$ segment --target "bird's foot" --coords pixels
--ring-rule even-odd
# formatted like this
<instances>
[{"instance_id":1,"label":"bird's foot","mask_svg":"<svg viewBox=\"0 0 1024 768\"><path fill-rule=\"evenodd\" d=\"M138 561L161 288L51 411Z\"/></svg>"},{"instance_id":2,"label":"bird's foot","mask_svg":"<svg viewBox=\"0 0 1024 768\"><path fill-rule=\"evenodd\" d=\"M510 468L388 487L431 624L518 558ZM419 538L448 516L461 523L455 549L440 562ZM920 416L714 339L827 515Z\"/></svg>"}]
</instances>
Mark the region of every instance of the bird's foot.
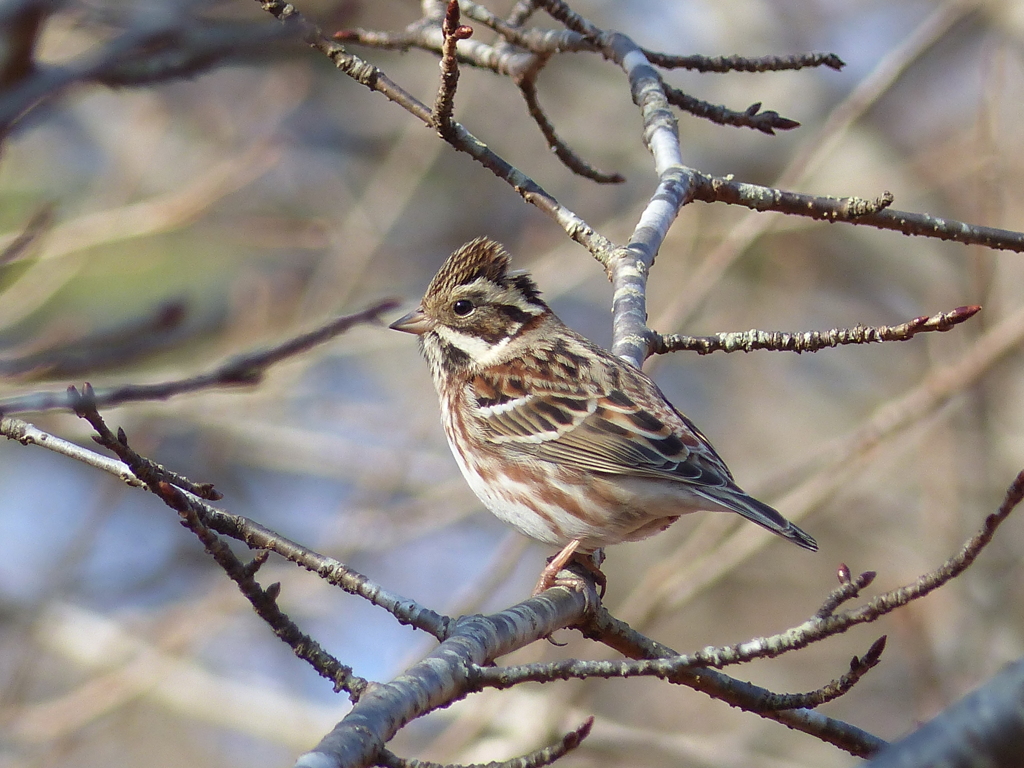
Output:
<instances>
[{"instance_id":1,"label":"bird's foot","mask_svg":"<svg viewBox=\"0 0 1024 768\"><path fill-rule=\"evenodd\" d=\"M604 557L602 549L589 553L578 553L579 540L573 540L558 553L549 559L547 565L542 572L531 596L535 596L555 586L562 586L574 591L583 592L588 588L588 582L584 576L565 569L568 564L577 565L590 576L600 589L599 596L603 599L608 581L599 567Z\"/></svg>"}]
</instances>

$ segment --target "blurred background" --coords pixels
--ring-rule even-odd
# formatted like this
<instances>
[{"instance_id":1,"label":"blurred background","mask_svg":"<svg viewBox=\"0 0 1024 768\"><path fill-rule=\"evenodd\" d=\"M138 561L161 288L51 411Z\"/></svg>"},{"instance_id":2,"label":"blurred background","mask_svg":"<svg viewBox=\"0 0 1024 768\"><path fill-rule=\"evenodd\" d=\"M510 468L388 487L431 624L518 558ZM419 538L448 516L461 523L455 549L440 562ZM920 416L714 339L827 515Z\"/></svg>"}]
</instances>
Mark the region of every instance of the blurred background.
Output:
<instances>
[{"instance_id":1,"label":"blurred background","mask_svg":"<svg viewBox=\"0 0 1024 768\"><path fill-rule=\"evenodd\" d=\"M600 266L553 223L465 155L457 155L407 113L335 71L326 59L296 42L266 40L207 73L137 89L82 86L32 112L9 134L0 159L0 226L9 244L35 216L50 222L28 249L0 267L0 397L88 381L97 386L185 377L391 295L413 306L446 254L482 233L503 241L566 322L604 346L610 342L610 291ZM975 302L986 309L961 328L900 343L802 354L675 355L647 362L668 397L706 431L744 488L799 519L822 547L814 556L725 516L693 515L656 538L608 551L609 609L679 652L776 633L809 617L836 582L837 565L879 572L873 590L891 589L942 563L996 506L1024 461L1024 379L1018 341L1024 337L1024 260L1021 255L698 203L684 209L661 251L651 284L650 325L661 332L799 330L889 324ZM281 766L312 746L347 712L346 699L290 654L159 500L64 457L4 440L0 453L0 766ZM679 117L685 163L707 172L821 195L896 196L895 208L1024 230L1024 6L1014 0L891 3L878 0L577 0L575 10L655 51L759 55L831 50L847 68L767 74L666 74L690 95L741 110L758 101L803 125L776 137ZM141 453L225 493L220 505L347 563L387 587L446 614L499 610L527 596L548 552L488 516L463 481L444 441L429 373L410 337L369 325L274 369L258 388L196 394L107 411ZM561 766L850 766L857 759L781 726L669 684L637 679L537 686L482 694L409 725L392 746L402 756L459 763L506 759L548 743L591 713L598 717L591 738ZM837 676L883 632L890 639L880 667L824 712L891 740L928 718L1024 653L1024 521L1012 518L971 570L951 585L879 622L778 659L730 671L780 692L811 691ZM622 72L593 54L556 57L539 77L540 99L564 139L595 166L627 175L626 184L603 187L571 175L548 150L512 84L491 73L463 69L455 117L603 234L624 243L656 182ZM282 608L358 675L387 681L433 646L380 611L272 558L261 581L282 581ZM44 26L41 61L68 63L137 24L276 24L252 0L67 2ZM419 17L419 3L304 0L297 8L330 31L351 26L396 31ZM425 51L389 52L352 48L426 103L434 98L438 59ZM563 648L541 642L508 660L603 656L603 649L562 631ZM91 446L82 423L69 414L26 414L40 428Z\"/></svg>"}]
</instances>

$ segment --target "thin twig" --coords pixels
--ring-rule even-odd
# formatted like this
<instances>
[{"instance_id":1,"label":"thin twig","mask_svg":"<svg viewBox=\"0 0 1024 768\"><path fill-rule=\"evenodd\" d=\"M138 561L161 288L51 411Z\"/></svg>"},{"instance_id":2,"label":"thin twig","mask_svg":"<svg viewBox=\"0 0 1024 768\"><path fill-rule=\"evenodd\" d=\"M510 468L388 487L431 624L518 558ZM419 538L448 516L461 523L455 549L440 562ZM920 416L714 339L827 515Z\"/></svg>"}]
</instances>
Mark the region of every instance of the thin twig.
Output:
<instances>
[{"instance_id":1,"label":"thin twig","mask_svg":"<svg viewBox=\"0 0 1024 768\"><path fill-rule=\"evenodd\" d=\"M243 516L229 513L206 504L197 498L189 497L192 505L199 513L204 524L220 533L242 542L252 549L272 551L349 593L362 598L392 614L399 623L427 632L440 640L447 636L451 619L428 609L410 599L389 591L338 560L312 551ZM28 445L36 445L80 461L110 474L133 487L147 487L125 463L111 459L47 433L21 420L5 417L0 420L0 434ZM165 471L160 477L163 482L172 476Z\"/></svg>"},{"instance_id":2,"label":"thin twig","mask_svg":"<svg viewBox=\"0 0 1024 768\"><path fill-rule=\"evenodd\" d=\"M594 721L594 717L589 717L577 728L564 735L558 743L534 751L525 755L504 761L495 761L484 764L444 764L398 757L385 748L380 751L377 764L389 768L542 768L553 763L560 758L578 747L589 734Z\"/></svg>"},{"instance_id":3,"label":"thin twig","mask_svg":"<svg viewBox=\"0 0 1024 768\"><path fill-rule=\"evenodd\" d=\"M576 214L563 206L532 179L506 161L457 122L453 122L451 136L446 138L453 147L468 154L499 178L505 181L527 202L535 206L556 221L571 238L585 247L596 256L611 253L613 245ZM379 69L348 52L340 44L325 37L316 25L308 21L289 3L279 0L257 0L263 8L291 29L309 45L327 56L341 72L394 102L427 125L433 126L433 117L430 109L391 80Z\"/></svg>"},{"instance_id":4,"label":"thin twig","mask_svg":"<svg viewBox=\"0 0 1024 768\"><path fill-rule=\"evenodd\" d=\"M596 169L576 154L556 133L553 125L547 117L539 103L534 75L519 79L518 84L527 106L529 113L544 136L550 148L565 165L576 174L601 184L620 183L625 182L625 177L617 173L607 173Z\"/></svg>"},{"instance_id":5,"label":"thin twig","mask_svg":"<svg viewBox=\"0 0 1024 768\"><path fill-rule=\"evenodd\" d=\"M473 32L472 28L460 24L460 12L458 0L449 0L442 24L442 32L444 39L440 66L441 70L441 77L432 112L432 124L444 140L450 141L453 134L453 119L454 99L459 77L459 72L456 51L458 41L469 38Z\"/></svg>"},{"instance_id":6,"label":"thin twig","mask_svg":"<svg viewBox=\"0 0 1024 768\"><path fill-rule=\"evenodd\" d=\"M806 733L859 757L869 757L885 746L885 741L853 725L804 708L781 710L758 708L760 704L774 694L770 691L732 678L717 670L704 667L698 667L691 669L680 669L676 674L676 682L738 707L744 707L764 718L781 723L792 729ZM680 656L676 651L645 636L614 617L602 607L590 620L585 627L579 627L586 637L602 643L630 658L637 659L670 659Z\"/></svg>"},{"instance_id":7,"label":"thin twig","mask_svg":"<svg viewBox=\"0 0 1024 768\"><path fill-rule=\"evenodd\" d=\"M790 332L752 330L743 332L721 333L710 336L697 337L676 334L654 335L654 354L662 354L679 351L695 351L702 355L720 351L727 352L765 350L804 353L844 345L878 343L892 341L906 341L923 332L944 332L972 317L982 309L979 305L957 307L949 312L942 312L929 316L921 316L896 326L838 328L825 331Z\"/></svg>"},{"instance_id":8,"label":"thin twig","mask_svg":"<svg viewBox=\"0 0 1024 768\"><path fill-rule=\"evenodd\" d=\"M873 582L877 574L873 571L865 571L852 580L849 569L845 564L841 564L838 570L840 581L840 586L833 590L826 598L822 605L814 615L818 618L825 618L832 615L838 606L859 596L860 592Z\"/></svg>"},{"instance_id":9,"label":"thin twig","mask_svg":"<svg viewBox=\"0 0 1024 768\"><path fill-rule=\"evenodd\" d=\"M97 432L96 441L116 454L151 491L181 516L183 524L199 537L206 550L237 585L242 593L250 602L254 610L293 651L297 657L309 663L319 674L332 682L337 690L347 691L353 701L357 701L368 685L368 681L355 675L350 667L341 663L301 630L278 606L276 600L280 590L279 583L263 589L255 579L255 574L266 559L266 554L261 554L248 564L242 563L231 550L203 521L203 507L178 486L182 478L176 475L169 476L165 469L143 457L130 448L124 431L119 429L116 437L108 427L96 408L89 389L75 394L78 399L77 414L89 422ZM185 481L188 487L195 488L196 484Z\"/></svg>"},{"instance_id":10,"label":"thin twig","mask_svg":"<svg viewBox=\"0 0 1024 768\"><path fill-rule=\"evenodd\" d=\"M757 638L730 647L708 648L693 655L694 662L716 668L724 665L743 662L756 658L771 658L846 631L854 626L875 621L879 618L914 600L919 599L947 583L968 568L991 540L997 528L1024 498L1024 471L1021 471L1010 485L998 511L988 516L982 528L963 544L960 551L937 568L921 576L912 583L877 596L863 606L834 614L834 609L845 597L847 590L840 587L841 594L833 592L816 614L802 624L768 638ZM865 572L853 583L852 588L858 591L874 579L873 572Z\"/></svg>"},{"instance_id":11,"label":"thin twig","mask_svg":"<svg viewBox=\"0 0 1024 768\"><path fill-rule=\"evenodd\" d=\"M588 38L597 45L601 45L602 30L578 13L573 10L562 0L536 0L535 5L544 9L555 19L563 24L569 29Z\"/></svg>"},{"instance_id":12,"label":"thin twig","mask_svg":"<svg viewBox=\"0 0 1024 768\"><path fill-rule=\"evenodd\" d=\"M535 69L539 58L562 52L596 50L593 44L578 34L567 30L533 29L522 31L509 27L483 6L462 1L459 6L465 16L494 30L504 41L505 45L492 45L470 38L457 47L456 58L458 63L492 71L516 79ZM441 55L444 42L444 36L439 25L432 20L421 18L398 32L348 28L333 33L333 39L379 49L405 51L414 48Z\"/></svg>"},{"instance_id":13,"label":"thin twig","mask_svg":"<svg viewBox=\"0 0 1024 768\"><path fill-rule=\"evenodd\" d=\"M727 649L707 649L698 653L639 660L590 661L575 659L500 667L480 667L474 669L473 683L477 690L486 687L506 689L528 682L545 683L568 679L655 677L677 684L690 685L694 673L705 674L708 669L721 667L721 663L708 663L709 659L719 660L729 654L729 663L742 663L768 654L762 652L744 653L741 649L753 643L744 643ZM878 662L885 645L885 637L874 643L863 658L854 658L847 673L817 690L802 694L779 694L760 688L749 689L741 700L734 699L730 703L752 712L815 707L845 694ZM714 698L723 698L716 692L708 692Z\"/></svg>"},{"instance_id":14,"label":"thin twig","mask_svg":"<svg viewBox=\"0 0 1024 768\"><path fill-rule=\"evenodd\" d=\"M807 217L828 222L847 222L914 235L985 246L990 248L1024 252L1024 233L968 224L964 222L932 216L928 214L902 211L888 208L892 196L884 195L875 201L864 201L858 198L841 198L810 195L698 174L693 198L706 202L722 202L744 206L759 211L771 211Z\"/></svg>"},{"instance_id":15,"label":"thin twig","mask_svg":"<svg viewBox=\"0 0 1024 768\"><path fill-rule=\"evenodd\" d=\"M507 23L514 27L522 26L529 18L536 9L536 4L535 0L516 0L515 4L509 12L507 19Z\"/></svg>"},{"instance_id":16,"label":"thin twig","mask_svg":"<svg viewBox=\"0 0 1024 768\"><path fill-rule=\"evenodd\" d=\"M296 336L272 347L256 350L233 357L210 371L189 377L153 384L130 384L95 391L94 400L97 408L130 402L167 399L180 394L221 386L249 386L258 383L270 367L288 358L295 356L346 332L356 325L379 321L380 315L400 305L397 300L387 298L357 313L336 318L316 329ZM9 414L60 409L73 409L76 405L76 397L66 392L41 392L11 397L0 401L0 414Z\"/></svg>"},{"instance_id":17,"label":"thin twig","mask_svg":"<svg viewBox=\"0 0 1024 768\"><path fill-rule=\"evenodd\" d=\"M837 679L814 691L798 694L776 694L767 700L766 707L773 710L782 710L802 708L813 709L823 704L834 700L846 694L862 679L865 674L879 663L886 644L886 636L882 636L872 644L867 653L861 657L854 656L851 661L849 670Z\"/></svg>"},{"instance_id":18,"label":"thin twig","mask_svg":"<svg viewBox=\"0 0 1024 768\"><path fill-rule=\"evenodd\" d=\"M33 425L22 420L4 416L0 420L0 434L17 441L24 445L36 445L81 462L112 475L127 485L138 488L146 488L145 483L138 479L123 462L102 455L39 429Z\"/></svg>"},{"instance_id":19,"label":"thin twig","mask_svg":"<svg viewBox=\"0 0 1024 768\"><path fill-rule=\"evenodd\" d=\"M738 127L748 127L769 135L775 135L775 130L790 130L800 126L799 122L781 116L773 110L761 112L761 102L755 103L742 112L733 111L723 106L708 103L690 96L679 89L665 84L664 88L670 103L695 116L704 118L719 125Z\"/></svg>"},{"instance_id":20,"label":"thin twig","mask_svg":"<svg viewBox=\"0 0 1024 768\"><path fill-rule=\"evenodd\" d=\"M825 66L840 71L846 64L835 54L825 53L796 54L788 56L743 57L739 56L722 56L712 57L697 55L672 55L649 50L645 48L644 52L653 65L669 69L680 68L708 73L745 72L760 72L794 70L810 67Z\"/></svg>"},{"instance_id":21,"label":"thin twig","mask_svg":"<svg viewBox=\"0 0 1024 768\"><path fill-rule=\"evenodd\" d=\"M391 50L406 51L414 47L422 48L426 50L439 51L439 47L432 46L428 43L424 34L420 30L421 23L417 22L404 30L396 32L363 29L358 27L341 29L333 33L332 38L342 43L353 43L383 50Z\"/></svg>"},{"instance_id":22,"label":"thin twig","mask_svg":"<svg viewBox=\"0 0 1024 768\"><path fill-rule=\"evenodd\" d=\"M477 3L461 0L460 7L467 17L483 24L498 34L506 42L536 53L531 46L530 42L519 28L526 19L517 23L513 23L498 16L485 7Z\"/></svg>"}]
</instances>

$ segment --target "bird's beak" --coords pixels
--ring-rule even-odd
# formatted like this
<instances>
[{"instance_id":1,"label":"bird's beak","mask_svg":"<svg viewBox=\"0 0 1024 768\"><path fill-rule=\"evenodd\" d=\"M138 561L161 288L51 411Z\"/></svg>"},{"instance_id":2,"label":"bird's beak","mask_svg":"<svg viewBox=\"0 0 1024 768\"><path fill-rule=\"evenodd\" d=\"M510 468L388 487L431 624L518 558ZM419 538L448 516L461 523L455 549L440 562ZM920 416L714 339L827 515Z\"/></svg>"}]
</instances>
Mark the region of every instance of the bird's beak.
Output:
<instances>
[{"instance_id":1,"label":"bird's beak","mask_svg":"<svg viewBox=\"0 0 1024 768\"><path fill-rule=\"evenodd\" d=\"M435 322L426 315L421 308L417 308L390 324L388 328L418 335L424 334L434 328Z\"/></svg>"}]
</instances>

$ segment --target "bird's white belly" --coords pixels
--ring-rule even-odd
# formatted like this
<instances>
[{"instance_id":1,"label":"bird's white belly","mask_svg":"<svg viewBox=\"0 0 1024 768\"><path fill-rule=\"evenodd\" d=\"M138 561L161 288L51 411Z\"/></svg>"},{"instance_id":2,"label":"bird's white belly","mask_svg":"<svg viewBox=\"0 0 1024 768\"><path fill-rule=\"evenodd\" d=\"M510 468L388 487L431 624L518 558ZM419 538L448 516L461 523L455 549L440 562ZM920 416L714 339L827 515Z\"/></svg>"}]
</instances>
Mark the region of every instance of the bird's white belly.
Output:
<instances>
[{"instance_id":1,"label":"bird's white belly","mask_svg":"<svg viewBox=\"0 0 1024 768\"><path fill-rule=\"evenodd\" d=\"M536 495L527 484L504 476L500 484L484 478L476 468L468 464L453 444L449 441L455 459L465 479L475 494L491 513L526 536L545 543L562 546L578 536L565 533L574 528L572 516L562 510L553 507L544 510L555 525L520 499Z\"/></svg>"},{"instance_id":2,"label":"bird's white belly","mask_svg":"<svg viewBox=\"0 0 1024 768\"><path fill-rule=\"evenodd\" d=\"M696 495L672 486L682 485L620 476L581 475L577 472L568 472L555 463L539 460L519 464L491 455L467 458L456 443L457 426L450 420L457 409L442 406L443 424L453 456L471 489L491 513L526 536L547 544L563 546L574 540L580 540L580 551L585 552L618 543L643 539L668 527L678 516L699 508L715 508L697 503Z\"/></svg>"}]
</instances>

